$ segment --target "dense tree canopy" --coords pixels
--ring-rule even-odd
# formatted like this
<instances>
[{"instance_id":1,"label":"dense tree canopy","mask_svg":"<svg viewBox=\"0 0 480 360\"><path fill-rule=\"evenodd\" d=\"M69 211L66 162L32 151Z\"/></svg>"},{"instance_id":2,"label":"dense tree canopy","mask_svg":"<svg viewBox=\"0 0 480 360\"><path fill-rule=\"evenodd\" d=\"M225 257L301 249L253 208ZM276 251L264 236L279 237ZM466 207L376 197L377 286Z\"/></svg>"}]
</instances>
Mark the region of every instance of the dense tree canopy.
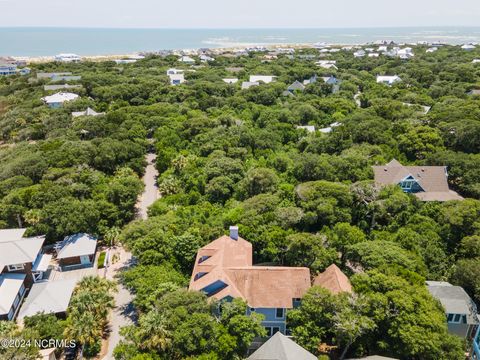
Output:
<instances>
[{"instance_id":1,"label":"dense tree canopy","mask_svg":"<svg viewBox=\"0 0 480 360\"><path fill-rule=\"evenodd\" d=\"M0 78L0 228L25 226L31 235L46 234L49 243L80 230L112 239L112 229L123 228L114 238L126 246L138 260L138 266L122 274L121 280L135 295L139 324L125 329L126 339L116 350L117 359L240 359L255 335L263 335L258 318L245 316L245 304L209 304L202 294L184 292L198 248L224 233L228 225L239 225L241 236L253 244L255 263L309 267L313 276L335 262L353 279L356 296L333 295L312 287L300 308L289 313L289 324L297 341L317 354L322 343L337 347L338 357L379 353L403 359L461 359L462 348L457 339L447 335L443 311L424 286L424 280L448 280L465 288L478 302L480 298L480 98L466 94L480 85L480 66L471 62L480 56L479 49L468 53L455 46L444 46L434 53L425 53L426 46L414 46L415 58L406 61L385 56L354 58L350 50L321 55L337 62L338 70L318 68L314 63L321 56L316 49L297 50L293 57L279 55L277 60L264 62L262 51L245 56L216 57L216 62L188 67L173 56L149 56L133 64L118 65L113 62L51 63L33 65L32 76L41 71L70 71L82 76L77 90L82 99L51 110L40 101L45 81L16 76ZM395 158L407 165L447 165L450 187L465 197L465 201L423 202L394 186L381 187L373 183L372 165L382 165ZM142 189L141 178L148 150L156 151L159 189L163 197L150 207L148 221L135 220L134 203ZM68 317L64 334L94 348L100 322L90 311ZM239 84L251 74L276 75L278 81L242 90ZM169 67L185 68L186 84L170 86L165 72ZM320 80L291 95L283 94L289 84L309 78L316 73ZM376 74L399 75L402 81L391 86L376 83ZM88 106L107 114L101 116L72 118L71 112L84 110ZM47 337L57 337L58 323L48 332L32 319L31 328ZM333 75L342 81L337 87L323 84L320 76ZM238 84L223 83L225 77L239 77ZM315 133L296 128L303 125L315 126ZM78 329L89 328L88 336L80 339ZM82 307L81 293L75 295L75 307ZM242 68L233 74L230 67ZM215 306L224 306L221 315ZM315 59L298 55L313 54ZM108 310L108 295L103 310Z\"/></svg>"}]
</instances>

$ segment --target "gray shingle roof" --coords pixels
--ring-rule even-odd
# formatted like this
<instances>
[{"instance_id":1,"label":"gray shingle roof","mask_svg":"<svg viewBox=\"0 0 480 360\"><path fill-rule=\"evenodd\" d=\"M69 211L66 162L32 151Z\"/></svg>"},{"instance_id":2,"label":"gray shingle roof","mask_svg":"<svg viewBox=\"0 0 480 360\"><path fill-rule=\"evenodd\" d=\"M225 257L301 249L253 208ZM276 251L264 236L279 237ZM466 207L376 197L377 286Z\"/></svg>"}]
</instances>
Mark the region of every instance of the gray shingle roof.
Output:
<instances>
[{"instance_id":1,"label":"gray shingle roof","mask_svg":"<svg viewBox=\"0 0 480 360\"><path fill-rule=\"evenodd\" d=\"M298 81L296 81L290 85L287 89L287 90L291 91L298 90L303 91L305 88L305 86L301 83Z\"/></svg>"},{"instance_id":2,"label":"gray shingle roof","mask_svg":"<svg viewBox=\"0 0 480 360\"><path fill-rule=\"evenodd\" d=\"M312 354L297 344L292 340L279 332L275 334L246 360L317 360L317 357Z\"/></svg>"},{"instance_id":3,"label":"gray shingle roof","mask_svg":"<svg viewBox=\"0 0 480 360\"><path fill-rule=\"evenodd\" d=\"M397 184L410 175L414 177L424 191L414 194L424 201L435 201L462 200L463 198L455 192L449 189L447 178L446 166L404 166L395 159L384 166L373 166L375 182L382 185Z\"/></svg>"}]
</instances>

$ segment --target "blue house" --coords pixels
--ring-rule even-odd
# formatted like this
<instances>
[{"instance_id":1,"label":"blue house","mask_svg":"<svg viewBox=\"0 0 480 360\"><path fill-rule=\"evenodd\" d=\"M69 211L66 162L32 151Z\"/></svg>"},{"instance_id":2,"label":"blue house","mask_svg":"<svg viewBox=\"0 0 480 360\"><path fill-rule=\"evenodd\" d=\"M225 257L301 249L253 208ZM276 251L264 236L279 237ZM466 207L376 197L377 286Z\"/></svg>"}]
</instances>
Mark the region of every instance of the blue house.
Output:
<instances>
[{"instance_id":1,"label":"blue house","mask_svg":"<svg viewBox=\"0 0 480 360\"><path fill-rule=\"evenodd\" d=\"M8 76L17 74L17 66L14 64L5 63L1 63L0 66L0 76Z\"/></svg>"},{"instance_id":2,"label":"blue house","mask_svg":"<svg viewBox=\"0 0 480 360\"><path fill-rule=\"evenodd\" d=\"M398 185L404 192L413 194L422 201L435 201L464 200L461 196L454 191L449 189L447 168L444 166L405 166L393 158L391 162L384 166L373 166L375 182L380 185Z\"/></svg>"},{"instance_id":3,"label":"blue house","mask_svg":"<svg viewBox=\"0 0 480 360\"><path fill-rule=\"evenodd\" d=\"M432 296L440 301L445 310L448 329L449 333L456 335L469 341L474 338L480 324L479 315L475 303L465 291L462 287L453 285L447 282L437 281L427 281L427 287Z\"/></svg>"},{"instance_id":4,"label":"blue house","mask_svg":"<svg viewBox=\"0 0 480 360\"><path fill-rule=\"evenodd\" d=\"M475 335L472 342L471 359L474 360L480 360L480 327L478 327Z\"/></svg>"},{"instance_id":5,"label":"blue house","mask_svg":"<svg viewBox=\"0 0 480 360\"><path fill-rule=\"evenodd\" d=\"M277 332L285 334L289 332L286 326L286 318L288 310L299 306L301 299L310 287L310 273L308 268L298 267L252 266L252 244L239 237L237 227L230 227L230 236L223 236L203 247L198 251L189 287L190 290L202 291L210 298L222 301L231 301L236 298L242 298L248 305L247 314L258 313L264 315L265 319L262 323L270 337Z\"/></svg>"}]
</instances>

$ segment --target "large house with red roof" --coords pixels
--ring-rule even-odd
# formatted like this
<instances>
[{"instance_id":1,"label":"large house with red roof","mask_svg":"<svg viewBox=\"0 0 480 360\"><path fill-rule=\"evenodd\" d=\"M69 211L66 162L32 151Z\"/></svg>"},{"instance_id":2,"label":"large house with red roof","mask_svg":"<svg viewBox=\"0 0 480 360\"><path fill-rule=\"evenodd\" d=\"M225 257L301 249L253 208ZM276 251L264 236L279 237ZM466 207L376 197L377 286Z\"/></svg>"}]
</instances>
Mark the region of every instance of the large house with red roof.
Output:
<instances>
[{"instance_id":1,"label":"large house with red roof","mask_svg":"<svg viewBox=\"0 0 480 360\"><path fill-rule=\"evenodd\" d=\"M238 227L231 226L229 236L224 235L203 247L198 251L189 287L190 290L202 291L210 298L229 301L235 298L242 298L248 305L247 314L255 312L265 315L265 319L262 323L270 336L277 332L286 333L286 315L287 311L299 305L301 299L310 287L310 272L308 268L302 267L256 266L252 265L252 244L238 236Z\"/></svg>"}]
</instances>

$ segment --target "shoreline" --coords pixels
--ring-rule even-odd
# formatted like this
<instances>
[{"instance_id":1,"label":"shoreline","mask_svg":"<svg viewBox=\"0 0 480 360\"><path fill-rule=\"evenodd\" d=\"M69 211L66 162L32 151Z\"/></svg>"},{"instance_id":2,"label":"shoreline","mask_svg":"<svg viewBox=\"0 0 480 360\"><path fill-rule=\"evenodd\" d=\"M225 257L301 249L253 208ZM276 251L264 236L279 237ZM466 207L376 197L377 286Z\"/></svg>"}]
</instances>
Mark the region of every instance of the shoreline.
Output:
<instances>
[{"instance_id":1,"label":"shoreline","mask_svg":"<svg viewBox=\"0 0 480 360\"><path fill-rule=\"evenodd\" d=\"M286 48L298 50L303 49L321 49L322 47L329 48L349 48L353 49L368 46L382 46L379 42L392 40L379 40L372 42L352 44L336 44L322 43L322 46L317 43L277 43L273 44L257 43L242 43L237 46L212 48L180 49L151 51L140 51L127 54L108 54L86 55L78 55L83 61L98 62L128 59L134 59L140 55L159 55L163 52L167 52L173 55L180 55L183 53L195 56L203 50L205 50L214 56L221 56L225 54L237 52L250 48L264 48L268 51L273 51ZM39 64L53 62L55 61L55 55L50 55L46 56L11 56L11 58L18 60L24 60L27 64ZM403 42L393 42L397 46L434 46L437 42L429 43L417 42L413 43ZM461 45L445 42L438 42L445 46L459 46ZM392 46L392 43L387 46Z\"/></svg>"}]
</instances>

